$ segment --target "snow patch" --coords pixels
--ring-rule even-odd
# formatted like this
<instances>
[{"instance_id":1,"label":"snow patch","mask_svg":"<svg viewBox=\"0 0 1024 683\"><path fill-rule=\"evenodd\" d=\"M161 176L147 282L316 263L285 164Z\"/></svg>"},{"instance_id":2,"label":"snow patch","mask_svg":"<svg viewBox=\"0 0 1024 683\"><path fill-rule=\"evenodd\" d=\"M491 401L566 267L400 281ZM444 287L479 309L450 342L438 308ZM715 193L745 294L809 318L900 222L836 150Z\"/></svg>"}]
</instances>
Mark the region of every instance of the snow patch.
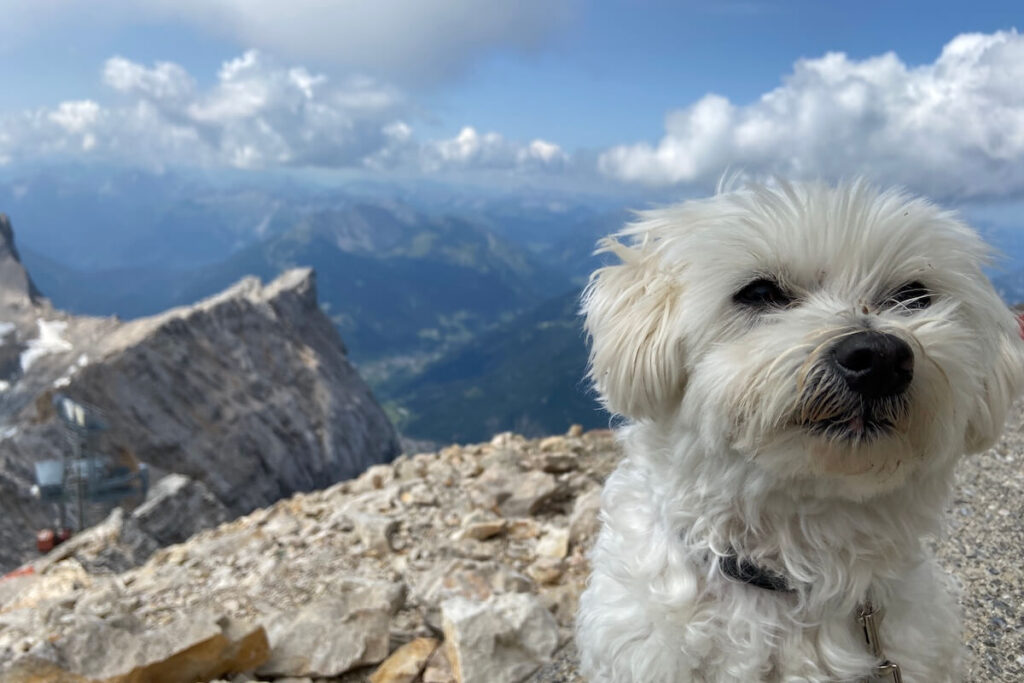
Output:
<instances>
[{"instance_id":1,"label":"snow patch","mask_svg":"<svg viewBox=\"0 0 1024 683\"><path fill-rule=\"evenodd\" d=\"M28 341L27 347L20 357L22 372L27 372L33 363L41 357L52 354L66 352L72 350L73 346L61 336L67 326L66 321L46 321L38 318L39 337Z\"/></svg>"},{"instance_id":2,"label":"snow patch","mask_svg":"<svg viewBox=\"0 0 1024 683\"><path fill-rule=\"evenodd\" d=\"M69 385L72 377L76 375L78 371L88 365L89 361L88 355L83 353L79 357L63 376L54 381L53 386L55 388L61 388Z\"/></svg>"}]
</instances>

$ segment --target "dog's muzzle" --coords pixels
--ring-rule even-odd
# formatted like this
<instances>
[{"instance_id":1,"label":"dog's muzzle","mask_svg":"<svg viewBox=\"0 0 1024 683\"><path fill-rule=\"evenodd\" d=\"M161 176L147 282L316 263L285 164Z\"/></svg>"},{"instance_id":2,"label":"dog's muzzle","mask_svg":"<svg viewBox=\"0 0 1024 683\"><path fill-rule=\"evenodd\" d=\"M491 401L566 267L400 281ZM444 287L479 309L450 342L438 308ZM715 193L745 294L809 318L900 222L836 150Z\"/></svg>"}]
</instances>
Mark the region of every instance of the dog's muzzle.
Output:
<instances>
[{"instance_id":1,"label":"dog's muzzle","mask_svg":"<svg viewBox=\"0 0 1024 683\"><path fill-rule=\"evenodd\" d=\"M802 391L798 407L797 422L812 433L831 439L866 441L899 429L907 417L909 406L908 390L913 380L914 356L909 344L896 336L869 330L849 333L827 350L807 379Z\"/></svg>"}]
</instances>

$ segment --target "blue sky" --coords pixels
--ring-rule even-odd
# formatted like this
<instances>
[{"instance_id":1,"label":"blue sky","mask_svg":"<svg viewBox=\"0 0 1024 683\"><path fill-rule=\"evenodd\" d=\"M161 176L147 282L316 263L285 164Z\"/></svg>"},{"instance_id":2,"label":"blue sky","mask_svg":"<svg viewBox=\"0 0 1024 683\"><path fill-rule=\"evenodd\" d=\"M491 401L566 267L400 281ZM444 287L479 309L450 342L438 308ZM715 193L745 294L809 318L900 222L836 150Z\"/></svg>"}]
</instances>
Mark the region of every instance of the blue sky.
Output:
<instances>
[{"instance_id":1,"label":"blue sky","mask_svg":"<svg viewBox=\"0 0 1024 683\"><path fill-rule=\"evenodd\" d=\"M710 3L645 1L603 2L587 4L571 24L553 36L545 49L529 55L498 54L480 61L470 74L434 97L437 109L450 111L455 119L471 121L480 128L500 130L516 138L545 137L569 146L600 146L628 142L639 138L654 139L662 133L665 113L715 91L739 102L749 102L777 85L798 58L819 56L831 51L844 52L857 59L894 51L910 65L932 62L952 36L966 32L990 32L1024 25L1024 7L1005 2L954 3L950 2L737 2Z\"/></svg>"},{"instance_id":2,"label":"blue sky","mask_svg":"<svg viewBox=\"0 0 1024 683\"><path fill-rule=\"evenodd\" d=\"M713 2L532 0L491 4L468 0L386 0L325 3L315 0L151 0L147 3L0 0L0 60L0 164L97 160L157 167L174 164L247 168L306 167L432 176L487 173L657 187L708 185L728 168L787 175L831 176L864 173L938 196L958 199L1017 198L1024 186L1024 38L1014 31L1024 13L1007 2Z\"/></svg>"}]
</instances>

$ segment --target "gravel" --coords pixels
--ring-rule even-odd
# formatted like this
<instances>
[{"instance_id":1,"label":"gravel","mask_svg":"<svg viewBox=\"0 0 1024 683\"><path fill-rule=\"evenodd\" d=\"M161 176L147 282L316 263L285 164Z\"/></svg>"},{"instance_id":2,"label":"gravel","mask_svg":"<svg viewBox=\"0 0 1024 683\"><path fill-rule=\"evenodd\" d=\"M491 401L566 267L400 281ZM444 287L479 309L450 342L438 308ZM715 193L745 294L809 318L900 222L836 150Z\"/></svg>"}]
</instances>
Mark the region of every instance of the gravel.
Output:
<instances>
[{"instance_id":1,"label":"gravel","mask_svg":"<svg viewBox=\"0 0 1024 683\"><path fill-rule=\"evenodd\" d=\"M1019 683L1024 680L1024 402L1018 402L1008 420L1006 431L994 448L983 453L965 457L958 468L955 492L947 513L946 534L933 545L940 563L962 583L961 603L964 611L964 641L969 652L966 682L975 683ZM554 660L528 680L532 683L581 683L585 680L578 674L575 647L570 643L558 652Z\"/></svg>"}]
</instances>

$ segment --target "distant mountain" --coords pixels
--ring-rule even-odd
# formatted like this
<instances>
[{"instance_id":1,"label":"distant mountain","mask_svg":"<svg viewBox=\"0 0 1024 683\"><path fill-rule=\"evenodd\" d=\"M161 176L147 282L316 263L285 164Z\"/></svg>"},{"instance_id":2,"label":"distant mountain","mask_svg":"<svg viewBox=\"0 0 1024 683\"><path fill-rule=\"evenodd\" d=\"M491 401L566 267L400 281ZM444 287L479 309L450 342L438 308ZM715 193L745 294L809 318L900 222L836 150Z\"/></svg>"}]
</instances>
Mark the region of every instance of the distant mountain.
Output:
<instances>
[{"instance_id":1,"label":"distant mountain","mask_svg":"<svg viewBox=\"0 0 1024 683\"><path fill-rule=\"evenodd\" d=\"M463 340L568 286L568 279L524 250L459 218L433 218L413 213L401 213L376 206L357 206L343 210L319 212L305 217L285 233L242 250L222 263L194 274L183 295L187 301L216 290L248 273L267 278L289 267L311 266L317 271L321 297L327 313L339 328L354 358L363 361L401 353L429 353Z\"/></svg>"},{"instance_id":2,"label":"distant mountain","mask_svg":"<svg viewBox=\"0 0 1024 683\"><path fill-rule=\"evenodd\" d=\"M11 211L21 227L22 256L43 295L57 307L74 313L137 318L194 302L252 274L269 281L288 268L307 266L316 268L321 307L341 333L352 359L375 390L387 392L392 415L408 415L409 435L445 440L470 438L464 427L433 416L453 396L431 394L431 387L459 385L471 393L474 385L503 387L471 438L487 439L494 424L534 434L563 430L570 421L598 427L606 421L582 388L583 346L575 323L574 296L550 298L580 286L599 261L592 253L596 239L620 227L627 218L622 197L573 194L544 189L459 187L427 182L400 183L328 180L251 174L206 176L180 171L156 174L136 170L73 167L20 172L0 168L0 207ZM458 375L473 356L490 355L477 376ZM532 379L502 360L502 355L530 365Z\"/></svg>"},{"instance_id":3,"label":"distant mountain","mask_svg":"<svg viewBox=\"0 0 1024 683\"><path fill-rule=\"evenodd\" d=\"M399 407L399 429L409 437L446 442L469 442L487 438L497 431L513 430L532 435L561 433L572 423L580 423L586 428L607 427L609 416L600 407L584 378L587 354L584 337L577 311L579 293L574 290L548 300L537 307L483 334L439 360L413 379L379 387L378 393L384 401Z\"/></svg>"},{"instance_id":4,"label":"distant mountain","mask_svg":"<svg viewBox=\"0 0 1024 683\"><path fill-rule=\"evenodd\" d=\"M178 269L160 266L115 268L93 271L76 269L26 247L22 252L22 261L37 283L41 292L59 308L81 315L115 315L128 319L155 314L170 307L187 303L184 292L191 288L191 279L197 269Z\"/></svg>"},{"instance_id":5,"label":"distant mountain","mask_svg":"<svg viewBox=\"0 0 1024 683\"><path fill-rule=\"evenodd\" d=\"M271 218L291 210L277 196L278 190L252 184L224 185L170 173L159 175L128 169L93 169L69 167L58 170L48 169L0 178L0 210L7 212L20 227L19 240L23 250L36 252L81 271L157 266L187 268L220 261L241 245L250 243L264 234ZM290 190L289 196L296 201L302 196Z\"/></svg>"},{"instance_id":6,"label":"distant mountain","mask_svg":"<svg viewBox=\"0 0 1024 683\"><path fill-rule=\"evenodd\" d=\"M401 204L381 202L308 212L295 218L289 225L275 223L267 228L272 236L242 248L220 262L187 269L155 266L86 271L69 267L32 250L24 250L26 264L43 292L58 307L75 312L98 315L115 313L126 318L148 315L209 296L248 274L271 280L288 268L310 266L317 270L322 306L341 331L353 357L363 362L402 354L432 355L571 286L569 278L533 253L459 217L430 217Z\"/></svg>"}]
</instances>

